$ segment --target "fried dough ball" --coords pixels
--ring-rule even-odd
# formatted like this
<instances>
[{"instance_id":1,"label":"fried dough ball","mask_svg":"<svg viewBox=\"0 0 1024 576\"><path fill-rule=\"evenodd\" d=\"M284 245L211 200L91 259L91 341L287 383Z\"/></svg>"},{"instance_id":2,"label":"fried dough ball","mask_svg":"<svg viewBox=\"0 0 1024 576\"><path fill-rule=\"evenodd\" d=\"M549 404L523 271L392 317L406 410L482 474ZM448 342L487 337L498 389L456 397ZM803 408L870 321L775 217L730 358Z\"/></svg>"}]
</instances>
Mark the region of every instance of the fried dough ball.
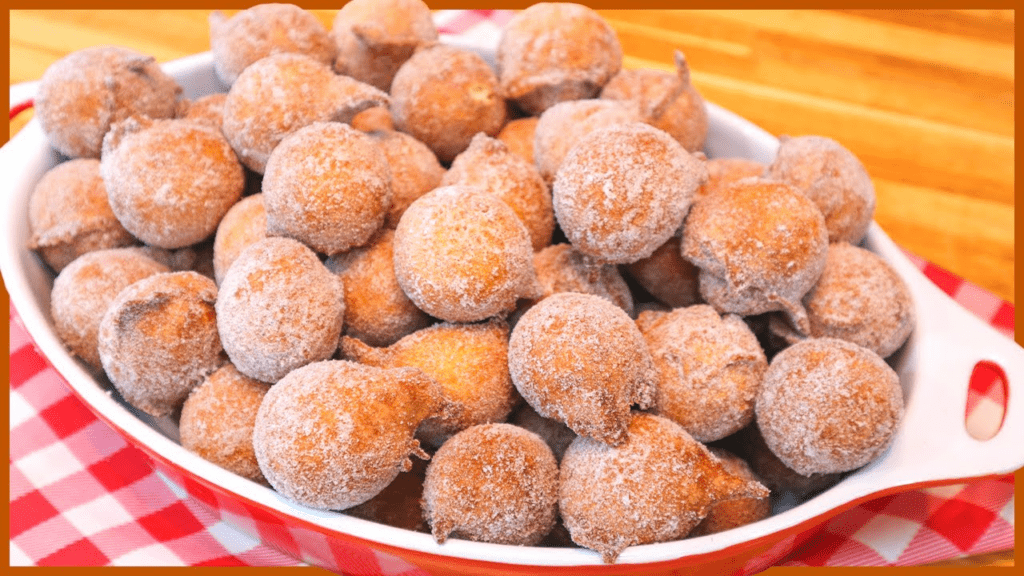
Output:
<instances>
[{"instance_id":1,"label":"fried dough ball","mask_svg":"<svg viewBox=\"0 0 1024 576\"><path fill-rule=\"evenodd\" d=\"M420 0L352 0L344 5L336 14L331 35L338 49L338 55L333 68L340 74L347 75L388 92L399 67L410 58L417 47L438 40L438 33L429 8Z\"/></svg>"},{"instance_id":2,"label":"fried dough ball","mask_svg":"<svg viewBox=\"0 0 1024 576\"><path fill-rule=\"evenodd\" d=\"M181 88L171 77L164 73L154 58L125 48L110 46L99 46L76 51L50 65L41 78L34 101L35 114L51 146L64 155L72 158L83 157L100 158L103 139L113 124L136 115L162 119L174 117Z\"/></svg>"},{"instance_id":3,"label":"fried dough ball","mask_svg":"<svg viewBox=\"0 0 1024 576\"><path fill-rule=\"evenodd\" d=\"M387 107L379 106L374 106L363 111L355 115L349 123L358 130L369 133L377 131L393 131L394 127L393 120L390 111Z\"/></svg>"},{"instance_id":4,"label":"fried dough ball","mask_svg":"<svg viewBox=\"0 0 1024 576\"><path fill-rule=\"evenodd\" d=\"M556 459L559 463L565 451L577 435L563 423L541 416L528 404L524 403L513 414L509 422L536 434L547 443Z\"/></svg>"},{"instance_id":5,"label":"fried dough ball","mask_svg":"<svg viewBox=\"0 0 1024 576\"><path fill-rule=\"evenodd\" d=\"M341 280L323 265L312 250L297 241L285 238L266 238L245 248L228 270L221 284L216 306L218 327L224 348L236 368L245 375L272 384L292 370L309 363L330 358L337 348L344 317L344 291Z\"/></svg>"},{"instance_id":6,"label":"fried dough ball","mask_svg":"<svg viewBox=\"0 0 1024 576\"><path fill-rule=\"evenodd\" d=\"M147 244L169 249L179 248L200 242L213 234L222 217L241 196L245 184L244 171L228 142L218 129L195 122L175 119L151 121L145 118L132 118L114 125L104 139L100 169L112 211L126 229Z\"/></svg>"},{"instance_id":7,"label":"fried dough ball","mask_svg":"<svg viewBox=\"0 0 1024 576\"><path fill-rule=\"evenodd\" d=\"M562 460L559 494L559 510L574 542L601 553L604 562L612 563L627 546L668 541L685 537L709 512L716 502L741 497L766 497L769 493L762 485L733 474L701 444L693 439L682 427L663 417L637 412L630 414L628 438L621 446L612 447L589 438L579 436L568 448Z\"/></svg>"},{"instance_id":8,"label":"fried dough ball","mask_svg":"<svg viewBox=\"0 0 1024 576\"><path fill-rule=\"evenodd\" d=\"M482 133L478 133L473 138L468 148L457 156L441 181L441 186L462 185L483 188L509 205L523 223L529 233L533 250L538 251L550 244L555 224L550 192L534 165L512 153L503 143Z\"/></svg>"},{"instance_id":9,"label":"fried dough ball","mask_svg":"<svg viewBox=\"0 0 1024 576\"><path fill-rule=\"evenodd\" d=\"M262 192L244 198L231 207L219 223L214 240L213 249L213 263L217 284L221 285L229 267L245 248L267 237L266 212Z\"/></svg>"},{"instance_id":10,"label":"fried dough ball","mask_svg":"<svg viewBox=\"0 0 1024 576\"><path fill-rule=\"evenodd\" d=\"M507 117L506 102L498 93L496 76L491 68L481 56L468 50L436 43L419 49L398 70L391 85L392 111L395 127L423 142L433 151L441 162L448 163L468 147L473 136L479 132L495 136L505 124Z\"/></svg>"},{"instance_id":11,"label":"fried dough ball","mask_svg":"<svg viewBox=\"0 0 1024 576\"><path fill-rule=\"evenodd\" d=\"M503 96L514 101L519 107L531 115L539 115L558 102L596 97L603 86L620 70L622 63L622 49L614 30L593 10L583 5L568 3L539 3L519 12L504 28L497 50L498 73Z\"/></svg>"},{"instance_id":12,"label":"fried dough ball","mask_svg":"<svg viewBox=\"0 0 1024 576\"><path fill-rule=\"evenodd\" d=\"M907 340L916 323L916 315L909 289L899 275L881 258L872 252L844 242L837 242L829 245L825 269L817 283L802 300L807 310L810 327L809 337L819 338L826 337L843 339L867 348L884 358L891 355ZM773 316L770 320L770 329L792 344L804 336L796 332L781 318Z\"/></svg>"},{"instance_id":13,"label":"fried dough ball","mask_svg":"<svg viewBox=\"0 0 1024 576\"><path fill-rule=\"evenodd\" d=\"M511 311L520 297L535 297L538 290L532 259L533 253L526 228L508 205L484 190L461 186L448 186L436 189L415 201L406 212L396 228L394 242L395 273L402 289L418 307L433 316L452 322L472 322Z\"/></svg>"},{"instance_id":14,"label":"fried dough ball","mask_svg":"<svg viewBox=\"0 0 1024 576\"><path fill-rule=\"evenodd\" d=\"M92 251L133 245L138 241L120 224L110 207L100 171L100 163L97 159L81 158L64 162L47 171L35 186L29 200L28 222L31 232L28 247L36 251L55 272L59 272L79 256Z\"/></svg>"},{"instance_id":15,"label":"fried dough ball","mask_svg":"<svg viewBox=\"0 0 1024 576\"><path fill-rule=\"evenodd\" d=\"M423 421L416 435L427 445L433 447L441 446L452 435L471 426L487 423L504 421L512 410L515 399L514 389L508 370L508 326L504 321L492 320L486 323L472 324L439 324L414 332L385 349L372 348L355 339L346 336L341 339L341 350L344 356L362 363L387 368L409 367L417 368L440 385L445 407L441 413Z\"/></svg>"},{"instance_id":16,"label":"fried dough ball","mask_svg":"<svg viewBox=\"0 0 1024 576\"><path fill-rule=\"evenodd\" d=\"M649 256L676 232L689 210L694 191L707 178L703 162L688 153L666 133L642 123L624 123L590 133L572 149L559 169L553 187L553 203L557 221L575 248L598 261L609 263L630 263Z\"/></svg>"},{"instance_id":17,"label":"fried dough ball","mask_svg":"<svg viewBox=\"0 0 1024 576\"><path fill-rule=\"evenodd\" d=\"M377 131L368 134L379 145L386 158L392 174L392 201L383 225L390 229L395 229L402 216L411 203L428 192L440 186L445 170L438 161L434 153L423 143L408 134L392 131Z\"/></svg>"},{"instance_id":18,"label":"fried dough ball","mask_svg":"<svg viewBox=\"0 0 1024 576\"><path fill-rule=\"evenodd\" d=\"M269 156L262 186L267 220L267 235L283 236L300 240L318 252L330 255L366 244L377 230L381 228L391 203L391 174L386 157L369 137L346 124L315 122L285 137Z\"/></svg>"},{"instance_id":19,"label":"fried dough ball","mask_svg":"<svg viewBox=\"0 0 1024 576\"><path fill-rule=\"evenodd\" d=\"M440 400L436 385L418 371L410 369L382 369L345 361L325 360L297 368L271 387L258 410L253 437L254 449L259 467L270 484L282 495L302 505L324 510L341 510L366 502L382 491L401 471L411 470L410 455L427 458L412 434L422 420L436 411Z\"/></svg>"},{"instance_id":20,"label":"fried dough ball","mask_svg":"<svg viewBox=\"0 0 1024 576\"><path fill-rule=\"evenodd\" d=\"M189 394L182 407L179 426L181 446L236 474L257 482L266 483L257 463L253 446L253 430L258 409L270 385L243 375L229 362L211 374Z\"/></svg>"},{"instance_id":21,"label":"fried dough ball","mask_svg":"<svg viewBox=\"0 0 1024 576\"><path fill-rule=\"evenodd\" d=\"M836 141L822 136L802 136L793 138L782 136L775 161L766 169L766 177L780 180L791 185L813 201L824 215L830 242L845 241L855 245L865 236L874 213L876 199L874 187L869 175L857 157Z\"/></svg>"},{"instance_id":22,"label":"fried dough ball","mask_svg":"<svg viewBox=\"0 0 1024 576\"><path fill-rule=\"evenodd\" d=\"M597 295L615 304L630 316L634 316L634 301L628 286L615 265L599 264L573 248L571 244L562 243L548 247L534 254L534 264L539 282L543 289L542 296L535 301L525 302L526 308L553 294L565 292L575 292Z\"/></svg>"},{"instance_id":23,"label":"fried dough ball","mask_svg":"<svg viewBox=\"0 0 1024 576\"><path fill-rule=\"evenodd\" d=\"M531 164L535 165L534 148L534 141L535 131L539 118L534 116L509 120L497 135L496 138L504 143L511 152L520 156Z\"/></svg>"},{"instance_id":24,"label":"fried dough ball","mask_svg":"<svg viewBox=\"0 0 1024 576\"><path fill-rule=\"evenodd\" d=\"M243 70L260 59L277 53L296 53L308 56L328 66L332 65L337 55L337 47L320 21L311 13L293 4L269 3L256 5L248 9L240 11L229 18L219 11L213 11L209 17L211 46L215 73L226 85L231 86L237 79Z\"/></svg>"},{"instance_id":25,"label":"fried dough ball","mask_svg":"<svg viewBox=\"0 0 1024 576\"><path fill-rule=\"evenodd\" d=\"M625 442L631 404L646 408L653 404L657 374L645 341L633 320L621 309L603 298L589 294L559 293L544 299L525 313L513 329L509 344L509 367L513 382L524 399L542 416L564 423L577 434L594 438L603 443L616 446Z\"/></svg>"},{"instance_id":26,"label":"fried dough ball","mask_svg":"<svg viewBox=\"0 0 1024 576\"><path fill-rule=\"evenodd\" d=\"M73 355L81 359L93 370L102 370L98 349L98 332L100 323L109 305L122 290L137 281L151 275L170 271L168 267L149 257L139 248L114 248L89 252L77 258L62 270L54 280L50 298L50 314L53 319L55 332Z\"/></svg>"},{"instance_id":27,"label":"fried dough ball","mask_svg":"<svg viewBox=\"0 0 1024 576\"><path fill-rule=\"evenodd\" d=\"M842 477L842 473L813 473L809 475L803 475L786 466L768 447L755 422L737 433L736 440L740 443L739 448L746 458L752 470L764 485L774 493L789 492L799 497L823 490L837 483Z\"/></svg>"},{"instance_id":28,"label":"fried dough ball","mask_svg":"<svg viewBox=\"0 0 1024 576\"><path fill-rule=\"evenodd\" d=\"M863 466L880 455L888 446L903 415L903 397L898 375L875 352L843 340L828 338L805 340L787 348L774 357L766 373L756 400L756 416L758 427L768 447L788 467L803 475L844 472Z\"/></svg>"},{"instance_id":29,"label":"fried dough ball","mask_svg":"<svg viewBox=\"0 0 1024 576\"><path fill-rule=\"evenodd\" d=\"M404 293L398 283L394 270L393 258L394 232L390 230L381 230L367 246L331 256L325 263L328 269L342 279L345 295L345 324L344 333L371 346L387 346L412 333L430 325L432 319L417 307Z\"/></svg>"},{"instance_id":30,"label":"fried dough ball","mask_svg":"<svg viewBox=\"0 0 1024 576\"><path fill-rule=\"evenodd\" d=\"M698 536L716 533L735 528L767 518L771 512L771 503L768 495L762 495L722 501L714 504L706 517L690 532L690 536ZM727 471L737 477L764 485L760 478L754 474L750 467L742 458L723 449L711 447L710 451L721 463Z\"/></svg>"},{"instance_id":31,"label":"fried dough ball","mask_svg":"<svg viewBox=\"0 0 1024 576\"><path fill-rule=\"evenodd\" d=\"M348 122L361 111L376 106L389 105L388 95L373 87L345 76L336 76L331 68L305 55L283 53L269 56L258 61L244 70L231 87L223 108L223 132L245 166L263 175L270 154L285 136L315 122Z\"/></svg>"},{"instance_id":32,"label":"fried dough ball","mask_svg":"<svg viewBox=\"0 0 1024 576\"><path fill-rule=\"evenodd\" d=\"M750 315L777 310L785 311L802 330L807 326L806 310L799 301L816 282L824 269L828 244L828 235L822 215L815 205L793 188L781 182L746 179L735 183L722 193L707 196L693 206L683 229L682 256L700 268L699 280L701 296L719 311Z\"/></svg>"},{"instance_id":33,"label":"fried dough ball","mask_svg":"<svg viewBox=\"0 0 1024 576\"><path fill-rule=\"evenodd\" d=\"M181 406L192 389L226 361L218 334L214 304L217 299L217 287L211 279L194 272L170 272L147 276L123 289L110 304L99 325L98 350L103 368L110 380L128 403L152 416L166 416Z\"/></svg>"},{"instance_id":34,"label":"fried dough ball","mask_svg":"<svg viewBox=\"0 0 1024 576\"><path fill-rule=\"evenodd\" d=\"M412 460L412 469L400 472L392 482L373 498L346 510L348 515L391 526L429 534L430 530L422 512L421 502L427 465L426 461L417 458Z\"/></svg>"},{"instance_id":35,"label":"fried dough ball","mask_svg":"<svg viewBox=\"0 0 1024 576\"><path fill-rule=\"evenodd\" d=\"M177 117L182 119L191 120L207 124L220 130L223 123L223 110L227 95L226 93L217 93L204 96L192 101L182 100L183 105L179 109Z\"/></svg>"},{"instance_id":36,"label":"fried dough ball","mask_svg":"<svg viewBox=\"0 0 1024 576\"><path fill-rule=\"evenodd\" d=\"M768 365L766 357L755 336L739 316L729 314L722 316L707 304L675 309L669 313L645 312L638 317L637 324L646 339L659 374L654 412L678 423L698 441L709 442L723 438L739 430L754 419L754 400Z\"/></svg>"},{"instance_id":37,"label":"fried dough ball","mask_svg":"<svg viewBox=\"0 0 1024 576\"><path fill-rule=\"evenodd\" d=\"M649 256L624 266L625 271L656 299L672 308L689 306L701 302L698 279L699 271L693 264L683 258L680 252L681 238L677 236L672 236Z\"/></svg>"},{"instance_id":38,"label":"fried dough ball","mask_svg":"<svg viewBox=\"0 0 1024 576\"><path fill-rule=\"evenodd\" d=\"M626 122L638 122L642 120L635 108L626 104L607 100L591 99L561 102L548 109L538 118L534 129L533 156L540 174L549 185L553 182L558 169L571 149L585 136L597 130Z\"/></svg>"},{"instance_id":39,"label":"fried dough ball","mask_svg":"<svg viewBox=\"0 0 1024 576\"><path fill-rule=\"evenodd\" d=\"M526 546L536 545L550 532L556 522L559 478L558 466L550 449L538 435L511 424L496 423L474 426L456 434L439 449L428 465L423 494L423 510L436 541L443 544L450 535L475 541Z\"/></svg>"},{"instance_id":40,"label":"fried dough ball","mask_svg":"<svg viewBox=\"0 0 1024 576\"><path fill-rule=\"evenodd\" d=\"M650 69L640 69L620 70L602 89L600 97L604 99L632 102L637 105L645 122L668 133L690 152L702 151L708 128L708 120L704 100L691 83L689 67L683 54L678 49L675 53L676 74Z\"/></svg>"},{"instance_id":41,"label":"fried dough ball","mask_svg":"<svg viewBox=\"0 0 1024 576\"><path fill-rule=\"evenodd\" d=\"M716 158L707 160L706 165L708 172L708 180L696 191L695 201L707 195L718 191L739 180L750 177L761 177L768 166L759 162L743 158L731 158Z\"/></svg>"}]
</instances>

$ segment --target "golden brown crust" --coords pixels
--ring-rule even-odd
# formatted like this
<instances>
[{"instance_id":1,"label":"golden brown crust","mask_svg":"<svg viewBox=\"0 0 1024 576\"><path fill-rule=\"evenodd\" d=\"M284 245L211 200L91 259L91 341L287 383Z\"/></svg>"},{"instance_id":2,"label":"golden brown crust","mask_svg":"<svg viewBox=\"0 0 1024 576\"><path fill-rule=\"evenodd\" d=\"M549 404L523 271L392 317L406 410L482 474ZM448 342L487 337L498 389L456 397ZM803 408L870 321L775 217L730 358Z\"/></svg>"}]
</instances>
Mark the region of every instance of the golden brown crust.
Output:
<instances>
[{"instance_id":1,"label":"golden brown crust","mask_svg":"<svg viewBox=\"0 0 1024 576\"><path fill-rule=\"evenodd\" d=\"M266 212L261 192L244 198L231 207L218 225L213 244L213 264L216 282L220 285L232 263L245 248L267 237L266 226Z\"/></svg>"},{"instance_id":2,"label":"golden brown crust","mask_svg":"<svg viewBox=\"0 0 1024 576\"><path fill-rule=\"evenodd\" d=\"M716 158L707 160L706 165L708 172L708 181L697 190L695 197L695 201L709 194L728 188L728 185L745 178L752 177L761 177L767 168L766 164L743 158Z\"/></svg>"},{"instance_id":3,"label":"golden brown crust","mask_svg":"<svg viewBox=\"0 0 1024 576\"><path fill-rule=\"evenodd\" d=\"M672 236L649 256L624 266L624 270L646 290L660 302L672 308L694 305L701 302L698 279L699 271L694 265L682 257L680 251L681 237Z\"/></svg>"},{"instance_id":4,"label":"golden brown crust","mask_svg":"<svg viewBox=\"0 0 1024 576\"><path fill-rule=\"evenodd\" d=\"M767 518L770 514L772 508L770 498L766 495L760 496L739 498L721 501L713 505L707 516L690 532L690 536L698 536L716 533L735 528ZM729 473L746 480L765 484L753 472L745 461L738 456L720 448L710 447L710 451L722 464Z\"/></svg>"},{"instance_id":5,"label":"golden brown crust","mask_svg":"<svg viewBox=\"0 0 1024 576\"><path fill-rule=\"evenodd\" d=\"M445 172L434 153L423 143L411 136L402 132L392 131L378 131L368 133L384 153L391 171L392 179L392 202L385 219L385 228L395 229L410 204L428 192L440 186Z\"/></svg>"},{"instance_id":6,"label":"golden brown crust","mask_svg":"<svg viewBox=\"0 0 1024 576\"><path fill-rule=\"evenodd\" d=\"M620 308L630 316L634 316L634 301L628 286L616 266L598 263L573 248L571 244L561 243L546 248L534 254L534 264L539 282L543 290L541 298L521 301L518 310L523 312L537 302L553 294L564 292L576 292L596 295L608 300Z\"/></svg>"},{"instance_id":7,"label":"golden brown crust","mask_svg":"<svg viewBox=\"0 0 1024 576\"><path fill-rule=\"evenodd\" d=\"M495 137L505 143L509 150L524 159L531 164L535 165L534 146L534 139L536 127L539 117L527 117L510 120Z\"/></svg>"}]
</instances>

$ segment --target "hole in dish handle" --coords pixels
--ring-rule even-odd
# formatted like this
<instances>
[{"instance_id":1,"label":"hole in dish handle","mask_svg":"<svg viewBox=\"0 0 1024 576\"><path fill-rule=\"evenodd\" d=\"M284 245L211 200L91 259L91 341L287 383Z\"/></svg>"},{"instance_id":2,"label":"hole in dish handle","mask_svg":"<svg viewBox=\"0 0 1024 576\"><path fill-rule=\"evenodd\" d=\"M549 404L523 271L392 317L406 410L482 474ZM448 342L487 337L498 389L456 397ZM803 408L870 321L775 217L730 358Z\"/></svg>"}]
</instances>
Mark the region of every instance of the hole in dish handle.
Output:
<instances>
[{"instance_id":1,"label":"hole in dish handle","mask_svg":"<svg viewBox=\"0 0 1024 576\"><path fill-rule=\"evenodd\" d=\"M993 438L1000 430L1005 419L1009 388L1005 372L997 363L987 360L982 360L975 365L970 378L964 415L965 428L970 436L976 440L983 441Z\"/></svg>"}]
</instances>

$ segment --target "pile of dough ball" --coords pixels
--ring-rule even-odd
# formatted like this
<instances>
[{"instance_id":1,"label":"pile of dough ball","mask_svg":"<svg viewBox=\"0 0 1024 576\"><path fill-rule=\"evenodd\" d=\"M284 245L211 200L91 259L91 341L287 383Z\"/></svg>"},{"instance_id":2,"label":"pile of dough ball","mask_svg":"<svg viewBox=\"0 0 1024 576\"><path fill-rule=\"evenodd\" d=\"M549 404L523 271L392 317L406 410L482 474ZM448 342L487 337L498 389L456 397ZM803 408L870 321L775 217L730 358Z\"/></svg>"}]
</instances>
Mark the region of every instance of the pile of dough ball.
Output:
<instances>
[{"instance_id":1,"label":"pile of dough ball","mask_svg":"<svg viewBox=\"0 0 1024 576\"><path fill-rule=\"evenodd\" d=\"M268 4L210 19L214 69L230 90L190 101L151 58L119 47L83 50L53 65L43 77L36 103L41 124L53 148L71 158L42 177L29 200L30 247L56 273L50 302L54 326L67 348L133 408L178 422L184 448L308 507L332 510L431 534L440 544L451 538L528 546L584 546L612 563L626 547L718 532L766 518L784 493L806 498L883 454L900 424L904 399L898 376L884 359L902 346L914 329L915 307L903 280L885 261L860 246L876 204L871 180L855 155L821 135L785 138L770 165L741 158L705 158L708 113L682 53L674 53L676 71L624 70L617 34L594 10L571 3L538 4L516 15L501 34L496 69L470 50L440 44L429 10L420 0L354 0L337 13L331 31L311 13L291 4Z\"/></svg>"}]
</instances>

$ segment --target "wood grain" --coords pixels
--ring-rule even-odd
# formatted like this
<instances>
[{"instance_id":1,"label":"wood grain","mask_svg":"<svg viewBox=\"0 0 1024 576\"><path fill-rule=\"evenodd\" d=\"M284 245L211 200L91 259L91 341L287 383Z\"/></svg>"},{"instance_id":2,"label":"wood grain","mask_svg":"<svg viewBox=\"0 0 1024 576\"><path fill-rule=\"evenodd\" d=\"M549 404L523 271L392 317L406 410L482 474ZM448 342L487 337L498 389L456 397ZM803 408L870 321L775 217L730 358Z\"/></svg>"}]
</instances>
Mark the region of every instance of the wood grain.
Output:
<instances>
[{"instance_id":1,"label":"wood grain","mask_svg":"<svg viewBox=\"0 0 1024 576\"><path fill-rule=\"evenodd\" d=\"M877 221L900 245L1010 301L1014 302L1014 13L1007 10L670 11L601 11L620 35L628 66L672 69L672 50L683 49L692 69L694 82L705 98L732 110L776 134L821 134L838 140L860 157L874 178L878 197ZM11 84L38 79L49 64L72 51L97 44L125 45L165 61L209 49L208 11L48 11L20 10L10 11ZM1013 550L936 564L947 566L1013 566ZM10 124L13 134L32 116L29 111ZM329 28L334 11L313 11Z\"/></svg>"}]
</instances>

